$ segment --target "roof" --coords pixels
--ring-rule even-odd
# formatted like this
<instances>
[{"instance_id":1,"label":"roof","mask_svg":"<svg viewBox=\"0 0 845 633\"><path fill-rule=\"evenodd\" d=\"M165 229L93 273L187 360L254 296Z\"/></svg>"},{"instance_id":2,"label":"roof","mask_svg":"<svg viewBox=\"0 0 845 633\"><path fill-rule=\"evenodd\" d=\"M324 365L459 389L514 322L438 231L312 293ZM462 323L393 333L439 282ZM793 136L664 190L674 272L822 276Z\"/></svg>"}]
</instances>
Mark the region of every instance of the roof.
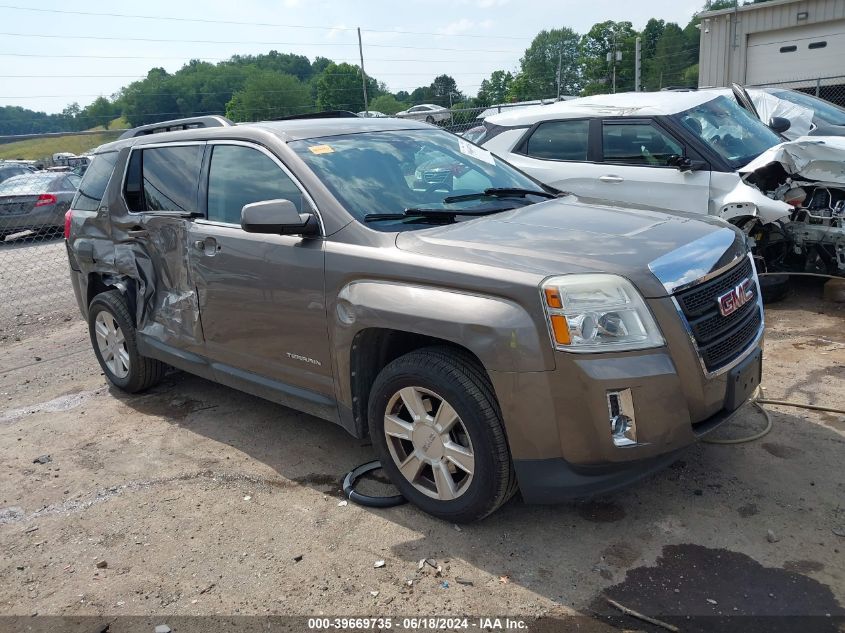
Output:
<instances>
[{"instance_id":1,"label":"roof","mask_svg":"<svg viewBox=\"0 0 845 633\"><path fill-rule=\"evenodd\" d=\"M118 140L102 145L96 149L96 153L116 150L127 146L180 141L200 141L216 139L250 139L250 129L256 132L273 134L285 142L368 132L391 131L419 129L438 129L429 124L406 119L380 118L343 117L332 118L297 119L248 123L229 126L196 128L174 131L169 131Z\"/></svg>"},{"instance_id":2,"label":"roof","mask_svg":"<svg viewBox=\"0 0 845 633\"><path fill-rule=\"evenodd\" d=\"M641 116L670 115L692 108L715 98L713 92L705 91L663 91L659 92L635 92L599 95L568 100L547 105L531 106L511 112L505 112L486 118L489 122L504 127L533 124L537 122L554 118L569 118L609 116Z\"/></svg>"},{"instance_id":3,"label":"roof","mask_svg":"<svg viewBox=\"0 0 845 633\"><path fill-rule=\"evenodd\" d=\"M740 13L749 11L769 9L776 6L790 4L797 4L805 0L767 0L769 1L752 4L747 4L716 10L700 12L696 17L705 18L736 12Z\"/></svg>"},{"instance_id":4,"label":"roof","mask_svg":"<svg viewBox=\"0 0 845 633\"><path fill-rule=\"evenodd\" d=\"M289 141L357 133L414 129L432 129L430 124L405 119L374 117L367 118L361 117L343 118L303 119L261 122L248 125L265 129L279 136L285 141Z\"/></svg>"}]
</instances>

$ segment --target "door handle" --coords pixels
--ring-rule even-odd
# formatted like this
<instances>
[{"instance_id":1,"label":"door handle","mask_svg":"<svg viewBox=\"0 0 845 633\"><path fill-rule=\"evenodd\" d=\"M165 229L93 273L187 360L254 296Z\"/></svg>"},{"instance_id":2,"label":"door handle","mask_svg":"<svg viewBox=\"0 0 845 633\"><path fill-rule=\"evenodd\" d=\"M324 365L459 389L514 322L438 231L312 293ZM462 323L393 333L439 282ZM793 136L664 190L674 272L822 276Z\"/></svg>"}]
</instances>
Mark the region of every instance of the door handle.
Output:
<instances>
[{"instance_id":1,"label":"door handle","mask_svg":"<svg viewBox=\"0 0 845 633\"><path fill-rule=\"evenodd\" d=\"M624 178L619 176L613 175L604 175L599 177L599 181L607 183L620 183L624 182Z\"/></svg>"},{"instance_id":2,"label":"door handle","mask_svg":"<svg viewBox=\"0 0 845 633\"><path fill-rule=\"evenodd\" d=\"M214 256L220 248L215 238L211 237L207 237L203 239L198 239L193 242L193 245L196 250L200 251L207 256Z\"/></svg>"}]
</instances>

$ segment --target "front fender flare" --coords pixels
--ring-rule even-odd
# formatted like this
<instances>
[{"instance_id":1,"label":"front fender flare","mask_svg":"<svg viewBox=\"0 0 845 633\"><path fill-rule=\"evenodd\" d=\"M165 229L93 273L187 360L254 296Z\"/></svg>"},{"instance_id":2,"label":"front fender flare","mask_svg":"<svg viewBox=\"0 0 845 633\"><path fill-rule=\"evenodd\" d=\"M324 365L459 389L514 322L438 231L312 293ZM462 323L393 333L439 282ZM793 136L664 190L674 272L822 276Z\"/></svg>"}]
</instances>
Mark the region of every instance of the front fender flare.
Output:
<instances>
[{"instance_id":1,"label":"front fender flare","mask_svg":"<svg viewBox=\"0 0 845 633\"><path fill-rule=\"evenodd\" d=\"M337 367L343 400L350 395L350 360L352 343L358 333L369 328L387 329L427 336L448 341L467 349L477 357L488 371L516 372L549 370L554 368L552 349L546 331L542 330L528 312L518 304L505 298L475 294L442 288L386 281L364 281L350 282L341 289L335 302L329 308L329 322L337 358Z\"/></svg>"}]
</instances>

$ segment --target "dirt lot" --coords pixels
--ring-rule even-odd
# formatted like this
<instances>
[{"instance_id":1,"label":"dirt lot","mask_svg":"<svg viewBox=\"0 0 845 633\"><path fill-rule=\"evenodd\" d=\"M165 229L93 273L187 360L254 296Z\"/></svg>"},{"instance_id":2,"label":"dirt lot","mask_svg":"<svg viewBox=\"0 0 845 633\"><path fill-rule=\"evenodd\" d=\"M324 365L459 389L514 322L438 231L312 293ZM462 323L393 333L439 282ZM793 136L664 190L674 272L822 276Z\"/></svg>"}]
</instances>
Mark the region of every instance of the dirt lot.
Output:
<instances>
[{"instance_id":1,"label":"dirt lot","mask_svg":"<svg viewBox=\"0 0 845 633\"><path fill-rule=\"evenodd\" d=\"M648 625L620 615L603 600L606 595L640 612L685 625L682 630L721 630L718 618L686 621L684 615L820 615L798 626L786 620L747 620L745 630L837 630L832 616L845 614L845 418L802 410L770 407L775 428L760 441L733 446L697 445L669 469L627 491L587 503L547 507L527 506L517 498L484 522L459 528L425 516L410 505L383 511L339 504L338 479L346 470L372 457L371 447L327 423L185 374L175 372L151 392L134 398L108 389L91 353L84 325L76 319L0 341L0 477L0 613L20 615L106 616L143 615L162 621L181 615L248 614L353 615L512 614L541 622L573 612L595 618L581 630L602 630L610 626L641 630ZM845 407L845 306L820 302L821 286L808 282L788 300L767 309L766 397ZM748 406L719 434L739 436L763 428L763 417ZM443 569L437 570L418 561L431 558ZM40 465L32 460L48 453L52 461Z\"/></svg>"}]
</instances>

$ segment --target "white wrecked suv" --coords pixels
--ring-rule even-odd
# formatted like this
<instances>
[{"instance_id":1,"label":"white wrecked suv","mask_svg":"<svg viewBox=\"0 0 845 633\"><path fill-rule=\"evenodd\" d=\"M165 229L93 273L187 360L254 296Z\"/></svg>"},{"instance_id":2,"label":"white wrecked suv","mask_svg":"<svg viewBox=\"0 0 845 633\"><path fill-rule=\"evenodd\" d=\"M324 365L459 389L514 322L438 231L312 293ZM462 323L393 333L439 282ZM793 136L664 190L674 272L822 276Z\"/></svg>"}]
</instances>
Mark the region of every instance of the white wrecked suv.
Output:
<instances>
[{"instance_id":1,"label":"white wrecked suv","mask_svg":"<svg viewBox=\"0 0 845 633\"><path fill-rule=\"evenodd\" d=\"M412 121L336 117L233 125L221 118L175 121L129 131L118 141L98 148L67 217L66 236L72 284L97 358L109 382L133 393L154 386L169 365L337 423L355 437L369 437L389 477L406 497L425 511L451 521L471 521L491 513L519 489L527 502L547 503L600 493L628 484L664 466L744 404L760 382L764 320L756 274L743 234L720 221L582 201L547 189L486 151L448 132ZM429 183L426 165L450 166Z\"/></svg>"},{"instance_id":2,"label":"white wrecked suv","mask_svg":"<svg viewBox=\"0 0 845 633\"><path fill-rule=\"evenodd\" d=\"M799 271L845 276L845 138L811 136L788 142L777 133L789 129L788 119L775 117L763 124L748 93L737 85L733 91L727 89L600 95L497 114L485 120L486 133L477 143L544 183L580 196L611 201L623 206L636 205L715 216L730 222L751 238L760 268L770 272Z\"/></svg>"}]
</instances>

